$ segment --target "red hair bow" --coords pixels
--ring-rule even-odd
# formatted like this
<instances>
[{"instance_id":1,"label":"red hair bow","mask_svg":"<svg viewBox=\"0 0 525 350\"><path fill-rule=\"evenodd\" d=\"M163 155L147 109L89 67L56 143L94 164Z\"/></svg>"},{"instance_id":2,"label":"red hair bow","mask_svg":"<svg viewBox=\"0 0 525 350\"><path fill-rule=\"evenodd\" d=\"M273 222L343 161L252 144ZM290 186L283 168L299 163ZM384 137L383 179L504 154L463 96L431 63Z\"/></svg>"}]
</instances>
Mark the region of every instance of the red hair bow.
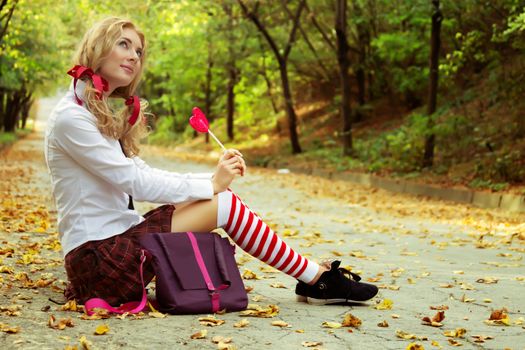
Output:
<instances>
[{"instance_id":1,"label":"red hair bow","mask_svg":"<svg viewBox=\"0 0 525 350\"><path fill-rule=\"evenodd\" d=\"M132 114L128 120L128 121L131 125L135 124L138 118L140 110L140 101L138 96L134 95L133 96L129 96L126 100L125 104L129 106L129 105L133 105L133 110Z\"/></svg>"},{"instance_id":2,"label":"red hair bow","mask_svg":"<svg viewBox=\"0 0 525 350\"><path fill-rule=\"evenodd\" d=\"M76 99L78 104L82 106L82 102L76 93L76 85L78 80L85 76L92 80L94 87L97 91L96 95L99 100L102 99L103 92L109 90L109 86L107 81L102 77L94 73L92 69L81 65L76 65L66 73L74 78L74 90Z\"/></svg>"},{"instance_id":3,"label":"red hair bow","mask_svg":"<svg viewBox=\"0 0 525 350\"><path fill-rule=\"evenodd\" d=\"M77 81L83 77L87 77L92 80L95 90L97 91L96 94L97 99L101 100L103 96L103 92L109 90L109 85L107 81L102 77L94 73L92 69L81 65L76 65L66 73L74 78L74 91L77 102L81 106L82 102L76 93L76 87ZM131 115L128 121L131 125L135 124L138 118L140 111L140 101L138 96L134 95L127 98L125 104L129 106L129 105L133 105L133 110Z\"/></svg>"}]
</instances>

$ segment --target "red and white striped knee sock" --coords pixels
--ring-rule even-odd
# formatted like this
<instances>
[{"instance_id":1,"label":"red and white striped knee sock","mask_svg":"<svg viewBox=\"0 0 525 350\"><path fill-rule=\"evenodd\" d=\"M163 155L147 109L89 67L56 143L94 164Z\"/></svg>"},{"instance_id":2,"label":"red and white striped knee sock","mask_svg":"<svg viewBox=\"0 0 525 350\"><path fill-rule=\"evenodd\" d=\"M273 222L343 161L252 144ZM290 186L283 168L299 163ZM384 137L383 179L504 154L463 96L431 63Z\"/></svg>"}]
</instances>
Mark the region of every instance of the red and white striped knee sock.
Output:
<instances>
[{"instance_id":1,"label":"red and white striped knee sock","mask_svg":"<svg viewBox=\"0 0 525 350\"><path fill-rule=\"evenodd\" d=\"M307 283L313 280L319 269L319 265L303 257L297 253L276 235L270 227L262 221L260 217L247 207L245 203L235 194L228 190L218 194L218 227L222 227L228 234L244 251L277 269L301 281Z\"/></svg>"}]
</instances>

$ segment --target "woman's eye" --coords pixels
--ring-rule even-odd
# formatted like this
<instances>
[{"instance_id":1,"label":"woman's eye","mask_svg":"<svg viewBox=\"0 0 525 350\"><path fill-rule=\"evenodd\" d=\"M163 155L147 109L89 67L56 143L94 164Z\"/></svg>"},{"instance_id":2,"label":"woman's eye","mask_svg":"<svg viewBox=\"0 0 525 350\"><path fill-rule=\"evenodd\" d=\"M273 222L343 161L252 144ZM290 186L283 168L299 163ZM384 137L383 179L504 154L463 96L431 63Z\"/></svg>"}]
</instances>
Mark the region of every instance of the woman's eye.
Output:
<instances>
[{"instance_id":1,"label":"woman's eye","mask_svg":"<svg viewBox=\"0 0 525 350\"><path fill-rule=\"evenodd\" d=\"M123 41L118 44L126 48L128 47L126 46L128 46L126 41Z\"/></svg>"},{"instance_id":2,"label":"woman's eye","mask_svg":"<svg viewBox=\"0 0 525 350\"><path fill-rule=\"evenodd\" d=\"M136 52L139 58L141 58L143 53L141 52L143 51L137 50Z\"/></svg>"}]
</instances>

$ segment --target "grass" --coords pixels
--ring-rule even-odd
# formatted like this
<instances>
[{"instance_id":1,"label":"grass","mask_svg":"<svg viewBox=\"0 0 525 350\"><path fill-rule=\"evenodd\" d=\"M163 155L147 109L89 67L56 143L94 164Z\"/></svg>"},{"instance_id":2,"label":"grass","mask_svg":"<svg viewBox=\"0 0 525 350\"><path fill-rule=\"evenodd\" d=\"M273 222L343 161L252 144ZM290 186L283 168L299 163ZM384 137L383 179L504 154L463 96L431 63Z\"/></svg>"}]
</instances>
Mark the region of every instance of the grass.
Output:
<instances>
[{"instance_id":1,"label":"grass","mask_svg":"<svg viewBox=\"0 0 525 350\"><path fill-rule=\"evenodd\" d=\"M16 141L17 139L17 137L15 133L13 132L0 132L0 147L8 145Z\"/></svg>"},{"instance_id":2,"label":"grass","mask_svg":"<svg viewBox=\"0 0 525 350\"><path fill-rule=\"evenodd\" d=\"M4 132L0 131L0 150L2 150L8 147L14 143L19 139L23 138L29 134L34 130L31 129L19 129L21 130L17 130L14 132Z\"/></svg>"}]
</instances>

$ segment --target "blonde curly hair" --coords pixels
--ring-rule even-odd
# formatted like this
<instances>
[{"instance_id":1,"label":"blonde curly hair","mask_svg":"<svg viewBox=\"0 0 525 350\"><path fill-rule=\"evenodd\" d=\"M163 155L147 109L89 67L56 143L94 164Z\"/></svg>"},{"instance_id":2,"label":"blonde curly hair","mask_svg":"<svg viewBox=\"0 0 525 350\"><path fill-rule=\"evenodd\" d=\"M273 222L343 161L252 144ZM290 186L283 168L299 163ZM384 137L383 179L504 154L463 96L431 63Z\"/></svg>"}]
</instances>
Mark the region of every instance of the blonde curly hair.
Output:
<instances>
[{"instance_id":1,"label":"blonde curly hair","mask_svg":"<svg viewBox=\"0 0 525 350\"><path fill-rule=\"evenodd\" d=\"M140 58L140 67L135 77L128 86L116 88L109 97L126 98L134 94L142 76L147 52L145 36L130 20L117 17L109 17L93 25L85 34L73 58L73 65L81 65L92 69L95 73L99 70L104 59L110 54L126 27L132 29L138 34L142 44L142 54ZM96 98L96 91L91 80L87 78L84 96L88 110L97 118L97 126L101 133L109 137L120 140L125 154L129 157L139 154L139 148L140 140L147 136L149 132L145 117L152 114L145 112L149 102L141 99L140 103L141 107L137 122L132 126L128 121L134 106L126 106L115 112L104 97L100 100Z\"/></svg>"}]
</instances>

